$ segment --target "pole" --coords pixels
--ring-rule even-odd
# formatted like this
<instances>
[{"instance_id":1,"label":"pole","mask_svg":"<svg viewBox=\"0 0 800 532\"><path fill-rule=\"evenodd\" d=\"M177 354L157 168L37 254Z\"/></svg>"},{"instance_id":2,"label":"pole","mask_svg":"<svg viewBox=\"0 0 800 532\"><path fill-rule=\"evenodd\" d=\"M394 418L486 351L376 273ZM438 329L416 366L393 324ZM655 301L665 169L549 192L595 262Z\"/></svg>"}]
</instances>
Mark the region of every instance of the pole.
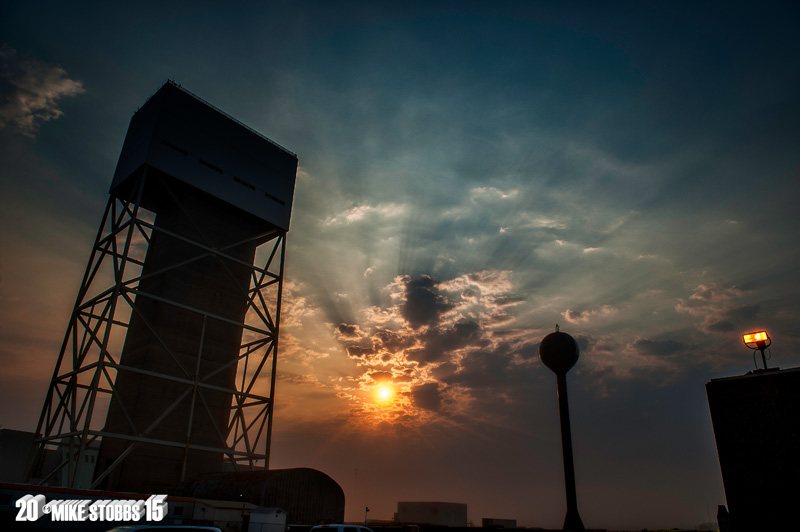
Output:
<instances>
[{"instance_id":1,"label":"pole","mask_svg":"<svg viewBox=\"0 0 800 532\"><path fill-rule=\"evenodd\" d=\"M571 437L566 377L566 372L558 372L557 381L559 408L562 443L562 453L564 465L567 511L563 527L563 531L578 532L586 532L578 511L573 456Z\"/></svg>"}]
</instances>

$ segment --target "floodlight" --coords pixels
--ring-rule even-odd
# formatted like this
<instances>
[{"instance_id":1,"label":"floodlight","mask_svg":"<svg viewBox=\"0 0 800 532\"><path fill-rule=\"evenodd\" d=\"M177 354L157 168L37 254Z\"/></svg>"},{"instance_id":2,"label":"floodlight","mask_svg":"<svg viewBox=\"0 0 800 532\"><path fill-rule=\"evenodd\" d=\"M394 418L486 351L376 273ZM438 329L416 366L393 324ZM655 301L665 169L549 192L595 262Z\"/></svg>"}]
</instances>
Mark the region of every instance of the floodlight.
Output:
<instances>
[{"instance_id":1,"label":"floodlight","mask_svg":"<svg viewBox=\"0 0 800 532\"><path fill-rule=\"evenodd\" d=\"M749 333L742 334L743 341L748 348L755 350L760 350L765 370L767 368L766 358L764 354L764 350L771 345L771 339L766 331L756 331Z\"/></svg>"},{"instance_id":2,"label":"floodlight","mask_svg":"<svg viewBox=\"0 0 800 532\"><path fill-rule=\"evenodd\" d=\"M767 331L758 331L755 332L743 334L743 340L746 345L752 349L756 349L760 348L759 343L763 342L767 343L763 346L766 347L770 345L771 341Z\"/></svg>"}]
</instances>

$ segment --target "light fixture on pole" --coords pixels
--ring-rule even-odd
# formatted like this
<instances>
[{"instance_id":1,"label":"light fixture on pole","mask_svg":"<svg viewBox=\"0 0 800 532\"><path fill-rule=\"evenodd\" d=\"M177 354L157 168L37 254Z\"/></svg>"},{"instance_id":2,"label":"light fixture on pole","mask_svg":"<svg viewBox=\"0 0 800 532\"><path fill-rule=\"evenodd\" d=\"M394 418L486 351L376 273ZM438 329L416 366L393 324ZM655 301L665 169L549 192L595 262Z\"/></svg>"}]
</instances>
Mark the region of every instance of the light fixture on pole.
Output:
<instances>
[{"instance_id":1,"label":"light fixture on pole","mask_svg":"<svg viewBox=\"0 0 800 532\"><path fill-rule=\"evenodd\" d=\"M764 354L764 350L771 345L771 339L765 330L742 334L743 341L748 348L760 351L764 368L766 371L767 367L766 358Z\"/></svg>"}]
</instances>

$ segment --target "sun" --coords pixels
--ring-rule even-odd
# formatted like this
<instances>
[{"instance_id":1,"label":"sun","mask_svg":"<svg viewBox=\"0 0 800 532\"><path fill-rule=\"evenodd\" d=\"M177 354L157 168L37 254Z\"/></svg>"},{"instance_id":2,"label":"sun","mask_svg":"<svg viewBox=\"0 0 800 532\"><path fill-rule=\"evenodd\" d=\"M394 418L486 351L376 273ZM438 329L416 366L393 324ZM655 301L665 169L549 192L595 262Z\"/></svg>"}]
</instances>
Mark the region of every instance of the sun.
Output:
<instances>
[{"instance_id":1,"label":"sun","mask_svg":"<svg viewBox=\"0 0 800 532\"><path fill-rule=\"evenodd\" d=\"M389 384L381 384L376 387L374 392L377 402L385 404L389 403L393 400L395 393L393 387Z\"/></svg>"}]
</instances>

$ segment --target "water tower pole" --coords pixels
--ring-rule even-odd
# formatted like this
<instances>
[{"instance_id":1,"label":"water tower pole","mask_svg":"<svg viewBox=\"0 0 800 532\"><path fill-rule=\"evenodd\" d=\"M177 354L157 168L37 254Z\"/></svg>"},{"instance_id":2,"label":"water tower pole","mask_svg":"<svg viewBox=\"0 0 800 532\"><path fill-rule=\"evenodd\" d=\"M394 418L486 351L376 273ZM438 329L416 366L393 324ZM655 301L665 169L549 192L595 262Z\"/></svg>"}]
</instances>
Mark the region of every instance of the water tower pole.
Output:
<instances>
[{"instance_id":1,"label":"water tower pole","mask_svg":"<svg viewBox=\"0 0 800 532\"><path fill-rule=\"evenodd\" d=\"M560 332L556 324L556 332L547 335L542 341L539 348L540 358L547 367L556 374L562 445L567 510L563 527L563 531L578 532L584 532L585 528L580 517L577 506L577 499L569 412L566 375L578 360L579 350L577 343L570 335Z\"/></svg>"}]
</instances>

